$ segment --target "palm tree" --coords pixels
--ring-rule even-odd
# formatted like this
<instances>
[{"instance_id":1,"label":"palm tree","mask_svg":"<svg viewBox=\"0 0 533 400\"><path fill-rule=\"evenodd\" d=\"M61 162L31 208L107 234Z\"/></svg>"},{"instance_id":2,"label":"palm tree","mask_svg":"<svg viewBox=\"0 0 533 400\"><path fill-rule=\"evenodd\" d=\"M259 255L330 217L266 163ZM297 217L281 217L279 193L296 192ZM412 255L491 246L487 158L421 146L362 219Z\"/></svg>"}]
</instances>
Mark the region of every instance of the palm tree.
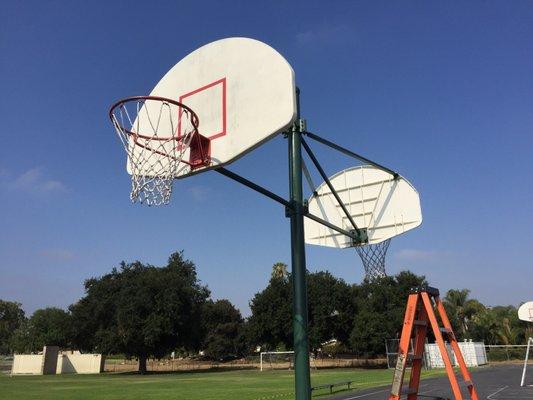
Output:
<instances>
[{"instance_id":1,"label":"palm tree","mask_svg":"<svg viewBox=\"0 0 533 400\"><path fill-rule=\"evenodd\" d=\"M517 338L518 334L517 330L512 328L510 318L504 317L501 322L502 326L501 326L499 334L501 343L505 345L517 344Z\"/></svg>"},{"instance_id":2,"label":"palm tree","mask_svg":"<svg viewBox=\"0 0 533 400\"><path fill-rule=\"evenodd\" d=\"M287 279L288 275L287 265L283 263L279 262L274 264L272 268L271 279L283 279L283 280Z\"/></svg>"},{"instance_id":3,"label":"palm tree","mask_svg":"<svg viewBox=\"0 0 533 400\"><path fill-rule=\"evenodd\" d=\"M454 289L450 289L446 294L443 300L446 310L453 326L455 331L459 330L460 335L463 339L469 330L469 323L474 315L484 310L486 308L477 299L469 299L470 290L466 289L458 290Z\"/></svg>"},{"instance_id":4,"label":"palm tree","mask_svg":"<svg viewBox=\"0 0 533 400\"><path fill-rule=\"evenodd\" d=\"M484 341L486 344L490 344L494 345L500 343L501 333L501 326L500 322L497 317L496 313L492 309L488 308L474 316L473 321L474 323L475 339Z\"/></svg>"}]
</instances>

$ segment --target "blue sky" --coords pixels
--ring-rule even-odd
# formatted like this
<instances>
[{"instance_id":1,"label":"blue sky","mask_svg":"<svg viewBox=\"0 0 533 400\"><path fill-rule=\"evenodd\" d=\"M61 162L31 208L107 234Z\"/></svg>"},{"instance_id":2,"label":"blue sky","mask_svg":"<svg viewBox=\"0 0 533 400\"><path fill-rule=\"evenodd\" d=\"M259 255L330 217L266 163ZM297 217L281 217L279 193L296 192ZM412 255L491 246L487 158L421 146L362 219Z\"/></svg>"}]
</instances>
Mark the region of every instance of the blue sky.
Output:
<instances>
[{"instance_id":1,"label":"blue sky","mask_svg":"<svg viewBox=\"0 0 533 400\"><path fill-rule=\"evenodd\" d=\"M4 4L0 16L1 135L0 160L0 298L22 302L27 313L44 306L66 307L83 295L83 279L107 273L122 260L163 265L170 252L182 249L197 265L199 276L217 298L228 298L248 315L248 300L267 283L273 263L290 261L289 223L279 205L213 172L175 183L172 205L158 209L129 203L129 178L124 169L124 152L107 117L108 106L120 97L148 94L162 75L182 57L204 44L228 36L247 36L266 42L282 53L293 66L301 95L302 112L309 129L395 169L411 181L420 192L424 216L423 226L392 241L386 266L390 274L406 268L426 276L432 285L442 288L471 288L472 295L486 304L518 304L533 297L531 250L533 217L532 161L533 149L533 3L528 1L436 2L240 2L13 1ZM286 141L279 136L232 165L231 169L285 196L288 192ZM326 269L350 282L361 282L364 272L355 250L338 250L307 246L307 262L309 270ZM351 161L316 145L316 152L329 175L351 165Z\"/></svg>"}]
</instances>

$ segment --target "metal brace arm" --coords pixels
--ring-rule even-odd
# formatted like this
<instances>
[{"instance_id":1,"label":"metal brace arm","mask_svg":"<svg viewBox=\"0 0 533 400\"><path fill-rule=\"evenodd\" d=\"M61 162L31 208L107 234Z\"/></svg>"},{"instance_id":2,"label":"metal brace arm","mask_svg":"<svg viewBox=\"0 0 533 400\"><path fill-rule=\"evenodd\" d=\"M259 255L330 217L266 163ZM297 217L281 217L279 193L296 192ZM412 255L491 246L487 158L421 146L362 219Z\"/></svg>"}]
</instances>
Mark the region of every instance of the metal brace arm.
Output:
<instances>
[{"instance_id":1,"label":"metal brace arm","mask_svg":"<svg viewBox=\"0 0 533 400\"><path fill-rule=\"evenodd\" d=\"M386 172L392 175L396 180L399 176L398 173L369 159L343 147L336 144L313 133L307 131L303 133L310 138L321 143L342 153L351 157L359 160L369 164Z\"/></svg>"},{"instance_id":2,"label":"metal brace arm","mask_svg":"<svg viewBox=\"0 0 533 400\"><path fill-rule=\"evenodd\" d=\"M287 215L295 211L291 203L280 196L268 190L233 172L223 167L219 168L215 169L215 171L262 194L279 203L285 206ZM361 242L361 236L354 231L351 232L346 230L320 218L308 212L307 207L303 211L304 216L340 233L349 237L357 243Z\"/></svg>"}]
</instances>

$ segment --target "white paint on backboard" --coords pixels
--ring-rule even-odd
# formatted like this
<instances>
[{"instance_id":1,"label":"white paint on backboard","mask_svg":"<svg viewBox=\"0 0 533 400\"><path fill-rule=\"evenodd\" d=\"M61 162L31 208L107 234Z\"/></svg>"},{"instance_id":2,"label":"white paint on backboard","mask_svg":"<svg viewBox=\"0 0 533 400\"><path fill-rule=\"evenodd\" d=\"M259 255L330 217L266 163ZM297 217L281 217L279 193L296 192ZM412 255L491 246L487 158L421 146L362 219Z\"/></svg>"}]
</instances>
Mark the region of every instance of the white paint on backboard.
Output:
<instances>
[{"instance_id":1,"label":"white paint on backboard","mask_svg":"<svg viewBox=\"0 0 533 400\"><path fill-rule=\"evenodd\" d=\"M364 165L343 170L329 178L351 216L359 228L367 228L368 232L369 244L375 244L401 234L417 227L422 223L422 217L419 194L407 180L402 177L395 179L389 173L369 165ZM309 200L309 212L329 222L346 230L351 231L353 227L325 182L316 189L317 194L312 196ZM305 243L340 248L352 247L351 238L324 226L312 220L305 219Z\"/></svg>"},{"instance_id":2,"label":"white paint on backboard","mask_svg":"<svg viewBox=\"0 0 533 400\"><path fill-rule=\"evenodd\" d=\"M192 170L187 164L181 163L176 174L177 179L204 170L228 164L285 130L292 124L296 117L296 100L294 71L287 61L275 50L266 44L249 38L227 38L210 43L196 50L177 63L157 84L149 95L168 98L181 102L190 107L199 116L199 133L211 139L211 153L212 161L209 167ZM137 127L137 120L134 124L134 130L151 132L151 127L144 121ZM165 162L164 157L156 154L153 159L154 163ZM160 126L159 130L171 132L173 128ZM181 135L178 123L177 135ZM189 159L186 151L183 159ZM164 124L167 120L159 122Z\"/></svg>"}]
</instances>

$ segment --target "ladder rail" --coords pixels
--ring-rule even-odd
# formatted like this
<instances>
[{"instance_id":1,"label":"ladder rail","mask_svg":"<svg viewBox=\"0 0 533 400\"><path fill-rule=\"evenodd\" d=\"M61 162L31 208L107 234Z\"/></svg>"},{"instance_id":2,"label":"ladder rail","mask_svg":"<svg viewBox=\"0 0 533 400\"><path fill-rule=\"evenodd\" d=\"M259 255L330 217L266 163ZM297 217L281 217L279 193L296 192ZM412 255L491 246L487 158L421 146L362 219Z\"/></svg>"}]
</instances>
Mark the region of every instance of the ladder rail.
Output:
<instances>
[{"instance_id":1,"label":"ladder rail","mask_svg":"<svg viewBox=\"0 0 533 400\"><path fill-rule=\"evenodd\" d=\"M449 334L450 338L449 342L454 352L458 362L460 371L464 380L469 385L467 385L470 396L472 400L478 400L477 392L475 388L470 374L454 333L450 322L447 316L443 303L438 296L434 299L439 313L442 321L445 328L452 332Z\"/></svg>"},{"instance_id":2,"label":"ladder rail","mask_svg":"<svg viewBox=\"0 0 533 400\"><path fill-rule=\"evenodd\" d=\"M390 400L400 400L401 392L409 351L409 346L417 309L418 298L418 294L410 294L407 303L398 351L398 356L394 373L391 391Z\"/></svg>"},{"instance_id":3,"label":"ladder rail","mask_svg":"<svg viewBox=\"0 0 533 400\"><path fill-rule=\"evenodd\" d=\"M461 400L463 399L457 379L453 370L453 366L448 352L434 311L432 302L427 293L423 292L421 294L422 300L428 313L428 317L434 333L445 367L450 383L452 387L452 391L456 400Z\"/></svg>"},{"instance_id":4,"label":"ladder rail","mask_svg":"<svg viewBox=\"0 0 533 400\"><path fill-rule=\"evenodd\" d=\"M417 394L419 389L420 379L422 368L424 348L427 335L427 323L425 324L417 324L415 328L416 329L414 347L413 351L414 355L412 365L411 374L409 382L409 393L406 400L417 400ZM427 321L427 312L420 302L419 304L418 320L423 321Z\"/></svg>"}]
</instances>

